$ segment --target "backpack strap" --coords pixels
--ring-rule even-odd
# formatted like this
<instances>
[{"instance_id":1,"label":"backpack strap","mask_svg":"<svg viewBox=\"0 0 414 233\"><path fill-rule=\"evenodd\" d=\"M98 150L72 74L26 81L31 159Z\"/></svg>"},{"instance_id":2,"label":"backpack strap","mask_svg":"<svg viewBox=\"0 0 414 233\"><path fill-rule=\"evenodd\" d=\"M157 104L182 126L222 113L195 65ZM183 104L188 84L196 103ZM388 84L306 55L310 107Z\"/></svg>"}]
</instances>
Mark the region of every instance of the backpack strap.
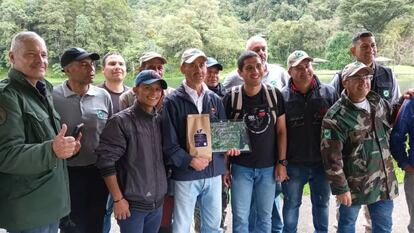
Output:
<instances>
[{"instance_id":1,"label":"backpack strap","mask_svg":"<svg viewBox=\"0 0 414 233\"><path fill-rule=\"evenodd\" d=\"M272 115L274 119L274 124L276 124L277 118L277 97L275 88L268 85L266 85L262 84L265 91L266 98L270 109L272 113Z\"/></svg>"},{"instance_id":2,"label":"backpack strap","mask_svg":"<svg viewBox=\"0 0 414 233\"><path fill-rule=\"evenodd\" d=\"M241 112L242 106L242 95L241 93L242 89L242 85L238 85L240 86L235 86L231 88L231 105L233 110L232 111L232 118L234 119L238 119L242 111Z\"/></svg>"}]
</instances>

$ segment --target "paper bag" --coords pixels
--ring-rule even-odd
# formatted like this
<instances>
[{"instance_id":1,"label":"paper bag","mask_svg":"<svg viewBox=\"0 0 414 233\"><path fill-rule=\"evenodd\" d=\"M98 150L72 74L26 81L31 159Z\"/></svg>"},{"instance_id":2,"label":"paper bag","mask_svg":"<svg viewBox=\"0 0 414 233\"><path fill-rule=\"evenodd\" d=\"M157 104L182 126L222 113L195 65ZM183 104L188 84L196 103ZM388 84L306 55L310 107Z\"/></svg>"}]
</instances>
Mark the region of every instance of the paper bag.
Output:
<instances>
[{"instance_id":1,"label":"paper bag","mask_svg":"<svg viewBox=\"0 0 414 233\"><path fill-rule=\"evenodd\" d=\"M211 132L209 114L189 114L187 117L187 149L189 154L196 157L202 157L207 158L210 162L212 159L212 147Z\"/></svg>"}]
</instances>

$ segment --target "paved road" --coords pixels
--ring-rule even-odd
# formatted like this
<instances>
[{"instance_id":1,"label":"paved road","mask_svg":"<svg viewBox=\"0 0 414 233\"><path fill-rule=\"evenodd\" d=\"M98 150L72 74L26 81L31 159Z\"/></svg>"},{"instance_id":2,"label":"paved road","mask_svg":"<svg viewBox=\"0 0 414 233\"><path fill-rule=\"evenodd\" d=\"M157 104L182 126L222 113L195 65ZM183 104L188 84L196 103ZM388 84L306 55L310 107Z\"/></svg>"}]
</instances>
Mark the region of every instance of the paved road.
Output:
<instances>
[{"instance_id":1,"label":"paved road","mask_svg":"<svg viewBox=\"0 0 414 233\"><path fill-rule=\"evenodd\" d=\"M393 224L393 232L398 233L402 233L407 232L406 227L409 221L409 216L408 211L405 200L405 195L404 190L402 185L399 185L400 196L394 199ZM313 232L313 225L312 220L311 207L310 196L305 196L302 201L303 202L300 210L300 214L298 226L298 233L309 233ZM333 223L336 223L336 208L335 197L331 196L330 202L329 219L329 232L335 232L336 230ZM362 210L361 209L360 214L357 220L356 227L356 232L360 233L364 233L364 228L365 220L361 214ZM228 212L230 212L227 217L226 220L228 228L227 232L231 233L231 209L229 208ZM113 221L111 233L119 233L119 229L115 221Z\"/></svg>"},{"instance_id":2,"label":"paved road","mask_svg":"<svg viewBox=\"0 0 414 233\"><path fill-rule=\"evenodd\" d=\"M399 188L400 194L401 195L394 200L393 223L393 232L398 233L402 233L407 232L406 226L407 226L409 220L409 216L407 208L405 201L405 195L404 190L401 184ZM305 196L300 210L300 214L298 228L298 233L308 233L313 232L310 197L309 196ZM330 217L329 232L335 232L334 224L336 221L336 216L335 218L336 209L335 199L332 195L330 202L329 219ZM356 232L360 233L364 233L364 219L361 215L362 211L360 211L360 215L357 220L356 227ZM113 217L112 219L112 226L111 233L120 233L119 228ZM231 232L231 210L229 210L230 214L229 213L226 220L228 228L227 232ZM5 230L0 229L0 233L6 233Z\"/></svg>"}]
</instances>

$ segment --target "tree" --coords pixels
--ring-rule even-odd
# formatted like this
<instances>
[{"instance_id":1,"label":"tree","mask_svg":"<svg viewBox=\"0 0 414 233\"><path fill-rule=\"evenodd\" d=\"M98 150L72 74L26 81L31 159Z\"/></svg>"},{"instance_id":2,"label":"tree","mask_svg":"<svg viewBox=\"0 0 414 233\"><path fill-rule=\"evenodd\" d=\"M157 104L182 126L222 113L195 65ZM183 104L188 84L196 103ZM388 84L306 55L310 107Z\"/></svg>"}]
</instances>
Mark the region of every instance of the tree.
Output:
<instances>
[{"instance_id":1,"label":"tree","mask_svg":"<svg viewBox=\"0 0 414 233\"><path fill-rule=\"evenodd\" d=\"M329 62L320 66L322 67L332 69L342 69L346 65L353 61L349 50L351 46L351 42L352 36L349 32L340 31L336 33L328 39L326 43L325 53L325 57Z\"/></svg>"},{"instance_id":2,"label":"tree","mask_svg":"<svg viewBox=\"0 0 414 233\"><path fill-rule=\"evenodd\" d=\"M385 28L388 22L398 17L400 17L410 12L413 7L411 0L342 0L338 9L338 14L340 18L341 25L344 29L353 31L356 30L366 29L376 34L382 32Z\"/></svg>"},{"instance_id":3,"label":"tree","mask_svg":"<svg viewBox=\"0 0 414 233\"><path fill-rule=\"evenodd\" d=\"M414 39L412 35L414 34L414 16L410 16L406 17L401 17L392 21L388 23L384 31L380 34L381 39L381 43L379 45L378 53L384 56L389 57L394 59L397 64L414 65Z\"/></svg>"},{"instance_id":4,"label":"tree","mask_svg":"<svg viewBox=\"0 0 414 233\"><path fill-rule=\"evenodd\" d=\"M332 28L334 24L323 21L316 21L310 16L306 16L297 21L288 21L278 20L270 25L267 33L269 50L271 54L270 58L284 65L289 54L295 50L304 50L312 56L318 56L323 55L326 39L330 36Z\"/></svg>"},{"instance_id":5,"label":"tree","mask_svg":"<svg viewBox=\"0 0 414 233\"><path fill-rule=\"evenodd\" d=\"M26 14L27 5L25 0L3 0L0 5L0 67L5 67L8 63L8 53L10 46L12 38L16 33L25 29L27 25L28 17Z\"/></svg>"}]
</instances>

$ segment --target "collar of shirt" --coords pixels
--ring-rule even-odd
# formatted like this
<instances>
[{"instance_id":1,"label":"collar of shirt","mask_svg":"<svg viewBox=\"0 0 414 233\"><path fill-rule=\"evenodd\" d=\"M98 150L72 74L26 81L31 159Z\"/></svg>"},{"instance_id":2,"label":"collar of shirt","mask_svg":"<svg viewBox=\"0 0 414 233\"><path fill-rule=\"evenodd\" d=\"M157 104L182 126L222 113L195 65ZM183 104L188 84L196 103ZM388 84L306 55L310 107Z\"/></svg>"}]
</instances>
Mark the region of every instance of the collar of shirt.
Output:
<instances>
[{"instance_id":1,"label":"collar of shirt","mask_svg":"<svg viewBox=\"0 0 414 233\"><path fill-rule=\"evenodd\" d=\"M65 98L66 98L73 95L78 95L78 94L74 92L69 88L68 84L68 80L65 80L63 84L62 83L63 90L63 94ZM93 96L97 94L96 90L94 88L93 89L91 84L89 84L89 87L87 93L85 95Z\"/></svg>"},{"instance_id":2,"label":"collar of shirt","mask_svg":"<svg viewBox=\"0 0 414 233\"><path fill-rule=\"evenodd\" d=\"M198 95L197 91L193 89L187 85L186 80L183 80L183 85L186 93L190 96L197 108L199 113L202 113L203 105L203 99L205 94L208 89L207 85L203 82L202 84L202 88L201 93L202 94Z\"/></svg>"}]
</instances>

